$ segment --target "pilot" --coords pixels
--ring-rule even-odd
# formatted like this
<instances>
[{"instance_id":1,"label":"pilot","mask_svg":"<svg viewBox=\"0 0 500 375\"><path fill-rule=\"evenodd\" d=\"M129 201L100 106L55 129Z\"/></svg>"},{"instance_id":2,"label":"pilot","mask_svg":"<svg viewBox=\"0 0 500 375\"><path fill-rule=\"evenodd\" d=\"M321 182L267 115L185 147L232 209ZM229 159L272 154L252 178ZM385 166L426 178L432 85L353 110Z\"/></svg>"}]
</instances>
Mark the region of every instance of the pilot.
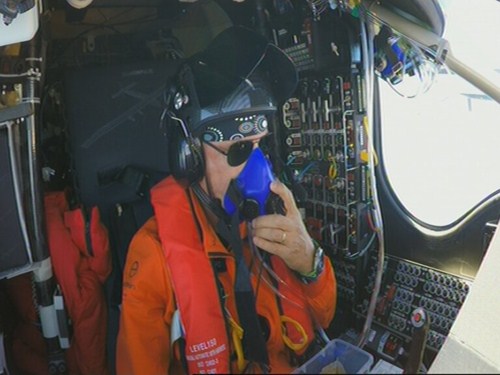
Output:
<instances>
[{"instance_id":1,"label":"pilot","mask_svg":"<svg viewBox=\"0 0 500 375\"><path fill-rule=\"evenodd\" d=\"M230 27L219 34L206 49L186 60L173 81L168 84L166 117L168 121L169 155L172 174L151 189L151 200L155 214L135 235L130 245L124 271L123 298L117 347L117 374L234 373L289 373L318 349L315 335L332 321L336 304L336 282L330 261L308 234L290 190L274 176L268 157L259 146L267 135L279 104L291 95L297 83L297 73L292 62L284 53L261 36L241 27Z\"/></svg>"}]
</instances>

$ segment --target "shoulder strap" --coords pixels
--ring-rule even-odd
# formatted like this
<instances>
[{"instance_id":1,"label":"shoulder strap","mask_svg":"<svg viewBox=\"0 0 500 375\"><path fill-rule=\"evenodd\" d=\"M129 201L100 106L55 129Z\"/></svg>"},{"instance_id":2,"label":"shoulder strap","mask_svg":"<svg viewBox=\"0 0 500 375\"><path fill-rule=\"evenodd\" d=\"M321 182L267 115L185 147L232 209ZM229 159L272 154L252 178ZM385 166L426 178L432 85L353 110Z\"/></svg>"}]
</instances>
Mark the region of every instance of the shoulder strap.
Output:
<instances>
[{"instance_id":1,"label":"shoulder strap","mask_svg":"<svg viewBox=\"0 0 500 375\"><path fill-rule=\"evenodd\" d=\"M235 294L236 305L241 326L244 330L243 339L244 350L246 359L259 364L266 374L269 364L269 359L265 342L261 333L262 331L256 310L255 302L255 298L250 280L250 273L243 256L243 246L242 241L239 235L239 210L233 215L230 228L220 219L215 229L230 245L236 259Z\"/></svg>"},{"instance_id":2,"label":"shoulder strap","mask_svg":"<svg viewBox=\"0 0 500 375\"><path fill-rule=\"evenodd\" d=\"M265 373L269 365L269 360L265 342L261 333L262 331L256 310L255 298L250 279L250 273L243 256L243 245L239 231L239 214L238 205L235 212L230 219L223 209L218 205L197 185L193 190L202 204L212 212L218 219L215 229L217 233L225 243L229 245L232 251L235 256L236 264L235 297L239 320L244 331L243 336L243 344L246 359L260 365ZM230 224L225 223L229 218Z\"/></svg>"}]
</instances>

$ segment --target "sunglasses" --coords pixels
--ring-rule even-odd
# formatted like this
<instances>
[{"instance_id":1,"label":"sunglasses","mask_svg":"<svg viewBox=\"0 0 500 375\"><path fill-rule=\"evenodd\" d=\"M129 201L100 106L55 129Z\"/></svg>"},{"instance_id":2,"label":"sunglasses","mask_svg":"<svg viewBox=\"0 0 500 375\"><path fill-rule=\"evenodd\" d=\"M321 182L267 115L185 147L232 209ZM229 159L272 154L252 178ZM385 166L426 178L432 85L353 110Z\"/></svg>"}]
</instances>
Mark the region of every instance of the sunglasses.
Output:
<instances>
[{"instance_id":1,"label":"sunglasses","mask_svg":"<svg viewBox=\"0 0 500 375\"><path fill-rule=\"evenodd\" d=\"M247 161L254 148L255 144L260 145L258 144L270 135L268 133L266 136L256 140L239 141L231 145L227 151L222 150L210 142L203 142L218 152L226 156L228 164L233 167L239 166L240 165Z\"/></svg>"}]
</instances>

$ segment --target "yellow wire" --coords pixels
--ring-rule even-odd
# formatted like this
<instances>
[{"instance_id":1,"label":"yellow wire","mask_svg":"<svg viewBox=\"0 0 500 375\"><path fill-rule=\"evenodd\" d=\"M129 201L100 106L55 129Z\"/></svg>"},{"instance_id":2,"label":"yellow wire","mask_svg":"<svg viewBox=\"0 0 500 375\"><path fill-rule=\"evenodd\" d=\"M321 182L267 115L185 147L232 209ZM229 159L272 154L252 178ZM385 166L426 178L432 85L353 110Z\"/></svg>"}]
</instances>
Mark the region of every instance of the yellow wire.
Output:
<instances>
[{"instance_id":1,"label":"yellow wire","mask_svg":"<svg viewBox=\"0 0 500 375\"><path fill-rule=\"evenodd\" d=\"M337 175L337 166L334 157L332 157L328 159L330 161L330 165L328 171L328 175L329 179L334 180Z\"/></svg>"}]
</instances>

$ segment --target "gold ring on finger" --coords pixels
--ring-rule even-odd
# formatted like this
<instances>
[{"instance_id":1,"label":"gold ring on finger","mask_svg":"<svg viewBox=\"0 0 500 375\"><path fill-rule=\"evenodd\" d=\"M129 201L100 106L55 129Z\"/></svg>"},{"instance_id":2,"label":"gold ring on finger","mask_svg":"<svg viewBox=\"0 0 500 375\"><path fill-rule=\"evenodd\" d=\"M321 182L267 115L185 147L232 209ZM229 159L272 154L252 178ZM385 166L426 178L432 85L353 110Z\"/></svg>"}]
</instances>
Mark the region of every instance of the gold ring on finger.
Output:
<instances>
[{"instance_id":1,"label":"gold ring on finger","mask_svg":"<svg viewBox=\"0 0 500 375\"><path fill-rule=\"evenodd\" d=\"M281 244L285 242L287 234L286 231L283 231L281 240L280 242Z\"/></svg>"}]
</instances>

